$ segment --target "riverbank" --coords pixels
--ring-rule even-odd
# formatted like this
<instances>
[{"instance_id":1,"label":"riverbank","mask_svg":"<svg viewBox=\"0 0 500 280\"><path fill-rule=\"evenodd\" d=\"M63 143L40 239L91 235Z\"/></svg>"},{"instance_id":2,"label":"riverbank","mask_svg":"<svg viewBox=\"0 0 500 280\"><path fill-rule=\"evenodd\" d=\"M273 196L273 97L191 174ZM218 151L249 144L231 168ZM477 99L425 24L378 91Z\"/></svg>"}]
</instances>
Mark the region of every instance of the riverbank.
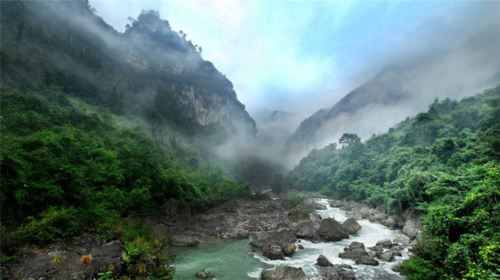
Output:
<instances>
[{"instance_id":1,"label":"riverbank","mask_svg":"<svg viewBox=\"0 0 500 280\"><path fill-rule=\"evenodd\" d=\"M358 203L322 199L318 200L314 197L308 197L301 203L296 205L284 199L275 199L269 197L258 200L236 200L208 210L203 213L192 213L178 207L173 200L163 206L161 215L142 219L145 225L150 228L155 238L168 240L171 246L169 252L178 271L177 280L194 279L196 272L202 272L198 275L210 280L213 273L219 279L232 279L240 274L247 278L259 278L263 270L284 266L299 267L307 277L325 277L345 273L357 279L386 279L379 276L370 278L366 275L383 275L389 279L400 279L393 269L394 265L407 256L410 239L405 237L397 228L406 226L404 220L400 219L401 223L388 224L393 217L385 215L380 211ZM62 279L68 275L76 279L91 279L100 272L105 272L111 267L119 267L123 265L123 245L117 240L109 242L98 242L91 239L59 245L53 245L44 249L28 248L13 261L10 269L14 279L29 275L34 275L41 279ZM363 249L355 254L340 256L342 252L348 251L352 242L363 242ZM320 266L316 264L320 255L334 265L342 264L347 266L340 269L335 266ZM241 267L229 266L230 270L243 270L231 272L227 270L227 265L233 262L242 263ZM91 259L86 263L82 260L82 256L87 256Z\"/></svg>"},{"instance_id":2,"label":"riverbank","mask_svg":"<svg viewBox=\"0 0 500 280\"><path fill-rule=\"evenodd\" d=\"M316 201L312 200L306 200L304 205L286 210L288 214L282 217L289 217L299 209L304 207L315 210L309 214L309 220L304 216L302 220L285 219L280 224L282 228L268 231L256 232L251 232L248 239L243 237L227 241L218 241L210 240L196 248L181 250L175 264L177 270L176 279L180 280L191 279L198 271L209 271L218 279L259 279L288 279L287 273L293 272L293 266L305 274L304 279L403 279L392 269L397 269L397 265L407 258L410 239L399 230L389 228L381 224L365 219L356 220L360 227L357 231L337 241L327 241L321 236L314 234L321 228L321 222L333 218L344 225L347 220L351 220L352 213L341 209L332 207L327 200ZM266 242L276 249L278 253L274 255L266 255L265 247ZM351 243L362 244L363 248L356 248L352 254L344 254L350 250ZM311 224L310 235L305 235L301 228L304 224ZM291 244L297 248L287 255L283 252L290 246L286 244ZM320 256L333 265L320 265ZM231 265L234 261L241 262L237 269ZM262 271L274 271L273 268L279 268L275 274ZM289 236L290 228L294 234L293 238ZM350 278L328 278L339 277L343 275ZM282 201L275 201L276 205ZM367 260L372 265L366 264Z\"/></svg>"}]
</instances>

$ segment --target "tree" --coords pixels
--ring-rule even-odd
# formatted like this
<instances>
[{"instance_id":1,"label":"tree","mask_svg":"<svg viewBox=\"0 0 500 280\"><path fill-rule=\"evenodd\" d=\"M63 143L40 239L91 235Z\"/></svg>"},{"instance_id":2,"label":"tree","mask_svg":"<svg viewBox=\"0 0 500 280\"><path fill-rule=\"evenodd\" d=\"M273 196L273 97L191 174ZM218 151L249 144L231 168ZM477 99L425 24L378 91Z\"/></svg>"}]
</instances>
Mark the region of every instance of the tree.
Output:
<instances>
[{"instance_id":1,"label":"tree","mask_svg":"<svg viewBox=\"0 0 500 280\"><path fill-rule=\"evenodd\" d=\"M356 135L358 134L348 133L344 133L339 140L340 145L344 148L351 145L356 143L360 143L361 140L359 136Z\"/></svg>"}]
</instances>

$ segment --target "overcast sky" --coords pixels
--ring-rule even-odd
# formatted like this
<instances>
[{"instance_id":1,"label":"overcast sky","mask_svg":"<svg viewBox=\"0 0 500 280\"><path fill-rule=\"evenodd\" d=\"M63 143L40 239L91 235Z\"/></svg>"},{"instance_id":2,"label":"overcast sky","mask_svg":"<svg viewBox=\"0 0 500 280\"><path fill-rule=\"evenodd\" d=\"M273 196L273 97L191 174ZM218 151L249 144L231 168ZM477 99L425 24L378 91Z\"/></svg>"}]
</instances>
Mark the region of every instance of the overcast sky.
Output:
<instances>
[{"instance_id":1,"label":"overcast sky","mask_svg":"<svg viewBox=\"0 0 500 280\"><path fill-rule=\"evenodd\" d=\"M473 33L482 22L497 11L500 2L456 1L395 1L391 2L371 1L274 1L228 0L206 1L172 0L156 1L90 0L91 4L105 21L119 31L123 31L129 17L136 18L142 10L151 9L159 11L162 18L168 20L175 31L183 30L194 43L202 46L204 58L210 61L233 82L239 98L251 113L263 108L292 111L311 107L310 111L330 106L349 91L373 75L384 66L401 57L411 57L429 50L446 50L450 44Z\"/></svg>"}]
</instances>

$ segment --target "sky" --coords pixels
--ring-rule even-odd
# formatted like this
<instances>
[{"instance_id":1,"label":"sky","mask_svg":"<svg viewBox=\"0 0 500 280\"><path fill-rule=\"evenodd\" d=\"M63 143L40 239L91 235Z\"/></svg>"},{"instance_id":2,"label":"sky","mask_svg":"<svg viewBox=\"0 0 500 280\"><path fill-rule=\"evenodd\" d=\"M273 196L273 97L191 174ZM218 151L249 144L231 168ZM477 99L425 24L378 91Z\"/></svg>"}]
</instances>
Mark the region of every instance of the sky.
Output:
<instances>
[{"instance_id":1,"label":"sky","mask_svg":"<svg viewBox=\"0 0 500 280\"><path fill-rule=\"evenodd\" d=\"M191 0L134 1L130 0L89 0L98 15L119 31L124 31L129 17L136 18L142 10L157 10L162 18L167 19L174 30L182 30L193 43L202 46L204 59L214 62L216 67L232 81L239 99L251 114L263 109L293 111L309 114L321 108L331 106L344 95L377 73L380 69L401 57L416 57L429 49L446 51L450 43L473 32L491 10L494 2L462 1L305 1L247 0L219 0L215 1Z\"/></svg>"}]
</instances>

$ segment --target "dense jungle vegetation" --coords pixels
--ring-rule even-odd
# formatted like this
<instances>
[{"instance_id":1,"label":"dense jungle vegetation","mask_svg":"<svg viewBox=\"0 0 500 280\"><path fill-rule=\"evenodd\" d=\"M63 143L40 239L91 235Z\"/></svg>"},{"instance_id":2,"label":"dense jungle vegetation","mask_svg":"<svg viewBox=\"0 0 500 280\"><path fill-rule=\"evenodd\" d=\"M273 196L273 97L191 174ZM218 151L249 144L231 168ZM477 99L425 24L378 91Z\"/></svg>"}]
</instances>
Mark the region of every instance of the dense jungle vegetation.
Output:
<instances>
[{"instance_id":1,"label":"dense jungle vegetation","mask_svg":"<svg viewBox=\"0 0 500 280\"><path fill-rule=\"evenodd\" d=\"M244 195L247 191L245 186L227 177L219 170L199 161L190 152L179 147L175 142L161 143L149 137L143 128L135 128L119 124L122 120L108 111L87 112L80 105L62 93L50 91L28 92L10 88L2 88L1 117L0 132L1 136L0 163L2 169L0 196L2 219L1 229L3 260L21 245L29 244L46 245L58 240L63 240L89 233L105 240L123 239L129 247L142 242L137 248L144 250L143 255L158 253L159 242L152 239L146 242L147 230L132 217L159 211L163 203L170 199L176 199L185 207L196 210L201 210L236 196Z\"/></svg>"},{"instance_id":2,"label":"dense jungle vegetation","mask_svg":"<svg viewBox=\"0 0 500 280\"><path fill-rule=\"evenodd\" d=\"M410 279L495 279L499 276L500 256L500 86L478 95L466 98L458 102L450 100L435 101L426 112L404 121L384 134L372 137L363 143L356 134L345 133L340 140L340 147L334 144L311 152L287 177L289 184L300 190L318 191L337 198L367 202L373 206L384 205L389 214L413 213L420 216L423 226L423 234L415 250L416 256L405 262L400 271Z\"/></svg>"}]
</instances>

